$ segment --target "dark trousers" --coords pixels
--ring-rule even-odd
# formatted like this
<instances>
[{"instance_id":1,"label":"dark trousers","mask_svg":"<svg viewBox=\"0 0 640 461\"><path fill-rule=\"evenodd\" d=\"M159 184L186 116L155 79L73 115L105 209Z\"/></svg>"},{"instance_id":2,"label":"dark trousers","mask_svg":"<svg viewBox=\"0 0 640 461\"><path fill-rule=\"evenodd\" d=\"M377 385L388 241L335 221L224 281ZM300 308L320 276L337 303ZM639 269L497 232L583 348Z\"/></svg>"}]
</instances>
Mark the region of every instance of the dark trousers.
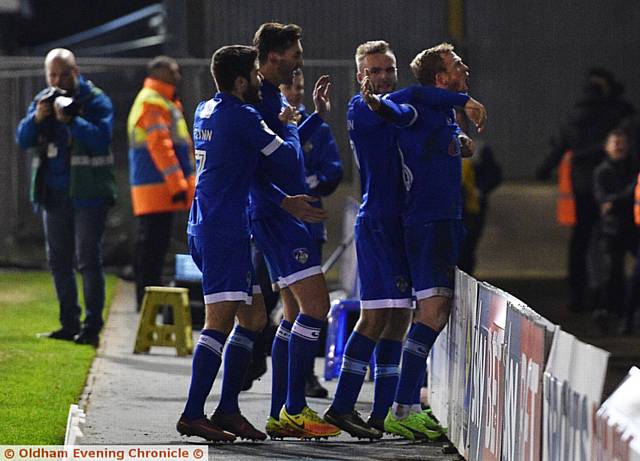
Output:
<instances>
[{"instance_id":1,"label":"dark trousers","mask_svg":"<svg viewBox=\"0 0 640 461\"><path fill-rule=\"evenodd\" d=\"M625 285L624 258L627 252L635 255L637 247L636 232L626 232L619 235L598 235L597 240L597 246L596 250L599 254L598 262L599 266L598 270L602 272L598 286L598 308L603 309L614 315L624 316Z\"/></svg>"},{"instance_id":2,"label":"dark trousers","mask_svg":"<svg viewBox=\"0 0 640 461\"><path fill-rule=\"evenodd\" d=\"M585 303L585 293L590 286L587 268L587 254L590 244L593 230L598 220L598 212L596 203L592 194L576 194L575 198L576 204L576 224L573 228L570 241L568 268L568 275L570 290L570 304L572 308L577 309L583 308Z\"/></svg>"},{"instance_id":3,"label":"dark trousers","mask_svg":"<svg viewBox=\"0 0 640 461\"><path fill-rule=\"evenodd\" d=\"M65 196L56 196L50 193L43 211L43 219L45 235L47 259L53 278L60 309L59 319L63 328L70 331L80 331L81 308L78 303L78 296L74 268L74 255L77 269L81 273L85 306L85 317L83 329L98 332L103 326L102 312L105 298L105 286L102 262L102 245L107 213L107 206L74 208L72 200Z\"/></svg>"},{"instance_id":4,"label":"dark trousers","mask_svg":"<svg viewBox=\"0 0 640 461\"><path fill-rule=\"evenodd\" d=\"M138 227L135 245L134 264L137 302L140 309L146 286L153 286L162 285L162 270L170 242L173 214L172 212L142 215L137 217Z\"/></svg>"}]
</instances>

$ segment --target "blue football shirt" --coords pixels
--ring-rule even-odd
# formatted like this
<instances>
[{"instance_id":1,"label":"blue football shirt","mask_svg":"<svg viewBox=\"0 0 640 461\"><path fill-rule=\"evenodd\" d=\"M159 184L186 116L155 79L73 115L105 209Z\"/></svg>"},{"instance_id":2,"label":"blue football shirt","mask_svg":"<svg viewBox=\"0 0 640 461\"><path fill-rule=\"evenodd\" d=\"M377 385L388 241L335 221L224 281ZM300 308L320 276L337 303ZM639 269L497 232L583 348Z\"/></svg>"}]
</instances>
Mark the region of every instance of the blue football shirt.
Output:
<instances>
[{"instance_id":1,"label":"blue football shirt","mask_svg":"<svg viewBox=\"0 0 640 461\"><path fill-rule=\"evenodd\" d=\"M197 180L195 196L190 213L188 231L189 235L202 236L222 233L236 235L242 233L250 237L247 210L249 191L255 174L259 159L268 157L272 159L274 165L287 166L294 160L300 150L297 128L292 125L283 125L279 135L273 132L266 124L254 107L227 93L217 93L212 99L200 102L195 113L193 135L196 158L196 168Z\"/></svg>"}]
</instances>

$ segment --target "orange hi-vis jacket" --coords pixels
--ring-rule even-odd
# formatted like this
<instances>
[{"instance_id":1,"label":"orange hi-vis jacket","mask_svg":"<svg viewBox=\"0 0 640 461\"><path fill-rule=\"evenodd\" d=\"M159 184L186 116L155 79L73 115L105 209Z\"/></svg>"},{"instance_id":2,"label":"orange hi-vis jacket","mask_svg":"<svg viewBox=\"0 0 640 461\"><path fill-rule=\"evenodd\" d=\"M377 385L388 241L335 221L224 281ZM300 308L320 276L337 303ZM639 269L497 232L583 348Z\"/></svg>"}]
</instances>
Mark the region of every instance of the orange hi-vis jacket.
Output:
<instances>
[{"instance_id":1,"label":"orange hi-vis jacket","mask_svg":"<svg viewBox=\"0 0 640 461\"><path fill-rule=\"evenodd\" d=\"M557 210L557 222L562 226L574 226L576 223L576 207L571 176L571 169L572 151L566 151L559 166L558 173L558 187Z\"/></svg>"},{"instance_id":2,"label":"orange hi-vis jacket","mask_svg":"<svg viewBox=\"0 0 640 461\"><path fill-rule=\"evenodd\" d=\"M634 192L634 221L636 225L636 226L640 226L640 175L639 173L637 180L637 181Z\"/></svg>"},{"instance_id":3,"label":"orange hi-vis jacket","mask_svg":"<svg viewBox=\"0 0 640 461\"><path fill-rule=\"evenodd\" d=\"M189 209L195 190L195 172L192 140L184 117L181 103L174 98L175 86L156 79L146 78L142 89L135 99L128 118L130 180L133 210L136 216L154 213L162 213ZM174 201L174 196L182 192L186 192L186 201Z\"/></svg>"}]
</instances>

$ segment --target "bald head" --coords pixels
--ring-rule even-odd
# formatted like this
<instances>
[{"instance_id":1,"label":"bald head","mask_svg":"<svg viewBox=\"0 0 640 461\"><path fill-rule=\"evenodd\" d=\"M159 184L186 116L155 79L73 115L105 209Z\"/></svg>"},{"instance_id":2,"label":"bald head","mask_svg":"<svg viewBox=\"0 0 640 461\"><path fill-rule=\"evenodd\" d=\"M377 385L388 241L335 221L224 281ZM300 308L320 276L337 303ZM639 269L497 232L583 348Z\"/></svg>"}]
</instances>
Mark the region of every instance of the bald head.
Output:
<instances>
[{"instance_id":1,"label":"bald head","mask_svg":"<svg viewBox=\"0 0 640 461\"><path fill-rule=\"evenodd\" d=\"M74 92L77 85L78 75L78 71L74 54L70 50L62 48L57 48L50 51L45 58L45 71L46 79L48 84L70 92Z\"/></svg>"}]
</instances>

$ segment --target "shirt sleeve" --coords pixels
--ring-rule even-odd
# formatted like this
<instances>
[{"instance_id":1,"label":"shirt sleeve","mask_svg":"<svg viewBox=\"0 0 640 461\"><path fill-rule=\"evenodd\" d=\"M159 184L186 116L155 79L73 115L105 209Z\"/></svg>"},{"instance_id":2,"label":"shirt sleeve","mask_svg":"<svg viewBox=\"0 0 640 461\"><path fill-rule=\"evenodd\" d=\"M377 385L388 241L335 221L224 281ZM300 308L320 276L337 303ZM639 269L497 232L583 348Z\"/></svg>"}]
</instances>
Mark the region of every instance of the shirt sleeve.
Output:
<instances>
[{"instance_id":1,"label":"shirt sleeve","mask_svg":"<svg viewBox=\"0 0 640 461\"><path fill-rule=\"evenodd\" d=\"M113 117L113 107L110 99L106 95L102 94L100 96L96 96L88 115L84 118L80 116L76 116L69 125L72 136L93 151L98 152L106 152L111 142L112 137Z\"/></svg>"},{"instance_id":2,"label":"shirt sleeve","mask_svg":"<svg viewBox=\"0 0 640 461\"><path fill-rule=\"evenodd\" d=\"M430 86L416 85L409 88L411 100L419 102L431 107L463 107L469 99L468 94L453 92L443 89Z\"/></svg>"},{"instance_id":3,"label":"shirt sleeve","mask_svg":"<svg viewBox=\"0 0 640 461\"><path fill-rule=\"evenodd\" d=\"M322 118L315 112L306 118L303 122L298 128L299 136L301 145L304 145L317 131L322 126L323 122Z\"/></svg>"},{"instance_id":4,"label":"shirt sleeve","mask_svg":"<svg viewBox=\"0 0 640 461\"><path fill-rule=\"evenodd\" d=\"M270 129L257 111L249 106L243 106L247 110L246 117L246 130L242 135L247 143L263 155L277 162L282 161L297 157L297 153L300 149L300 143L297 126L288 124L284 126L283 134L284 138L282 138L276 134Z\"/></svg>"},{"instance_id":5,"label":"shirt sleeve","mask_svg":"<svg viewBox=\"0 0 640 461\"><path fill-rule=\"evenodd\" d=\"M36 104L34 100L30 105L28 109L27 114L20 122L16 130L16 143L23 149L27 149L36 145L38 141L38 127L35 121Z\"/></svg>"},{"instance_id":6,"label":"shirt sleeve","mask_svg":"<svg viewBox=\"0 0 640 461\"><path fill-rule=\"evenodd\" d=\"M342 179L343 171L338 148L330 128L327 124L322 124L320 130L314 138L315 142L312 151L309 153L312 157L312 164L306 173L306 181L312 195L319 196L326 196L334 192Z\"/></svg>"}]
</instances>

